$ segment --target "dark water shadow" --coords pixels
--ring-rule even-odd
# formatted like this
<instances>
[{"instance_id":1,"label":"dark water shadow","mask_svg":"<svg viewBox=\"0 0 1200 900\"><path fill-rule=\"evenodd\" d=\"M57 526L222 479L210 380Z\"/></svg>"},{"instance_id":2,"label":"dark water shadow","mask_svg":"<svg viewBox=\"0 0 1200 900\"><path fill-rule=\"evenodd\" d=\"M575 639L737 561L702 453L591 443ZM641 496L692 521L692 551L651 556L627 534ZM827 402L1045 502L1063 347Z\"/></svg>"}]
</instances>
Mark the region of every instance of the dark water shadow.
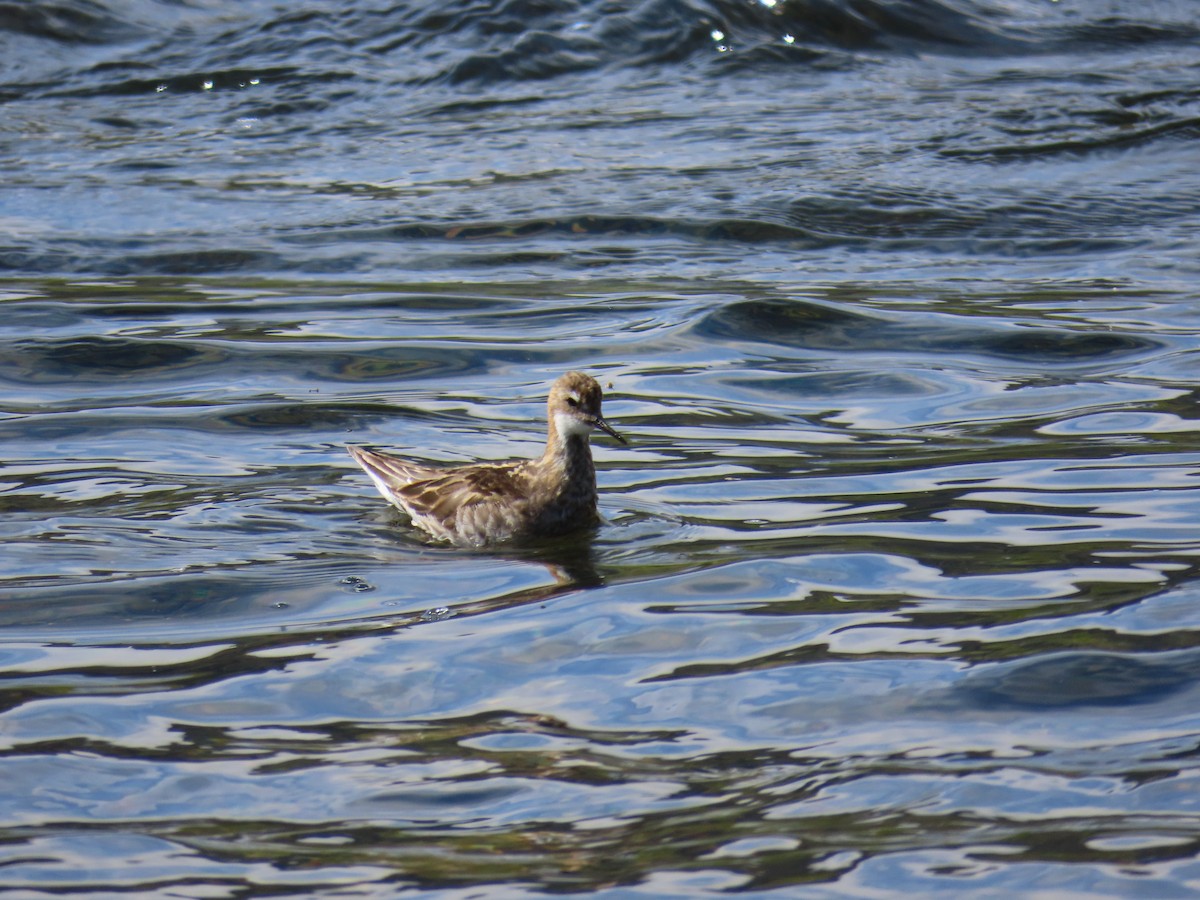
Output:
<instances>
[{"instance_id":1,"label":"dark water shadow","mask_svg":"<svg viewBox=\"0 0 1200 900\"><path fill-rule=\"evenodd\" d=\"M1155 703L1194 685L1200 673L1200 651L1153 656L1092 652L1060 653L1011 664L999 664L970 675L952 691L955 699L966 706L981 709L1040 711L1084 707L1120 707Z\"/></svg>"}]
</instances>

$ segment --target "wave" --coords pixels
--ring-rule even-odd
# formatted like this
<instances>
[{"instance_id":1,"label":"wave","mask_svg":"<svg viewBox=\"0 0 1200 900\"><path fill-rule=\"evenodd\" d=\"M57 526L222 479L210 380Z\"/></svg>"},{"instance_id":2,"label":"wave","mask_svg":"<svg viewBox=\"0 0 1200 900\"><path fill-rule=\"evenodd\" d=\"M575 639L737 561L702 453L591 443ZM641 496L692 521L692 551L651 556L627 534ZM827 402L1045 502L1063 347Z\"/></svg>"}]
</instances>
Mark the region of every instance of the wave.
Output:
<instances>
[{"instance_id":1,"label":"wave","mask_svg":"<svg viewBox=\"0 0 1200 900\"><path fill-rule=\"evenodd\" d=\"M991 4L966 0L675 0L508 0L497 5L458 0L432 8L424 2L396 3L384 9L357 3L317 3L300 11L263 3L244 3L236 10L183 7L166 1L139 4L133 17L127 4L68 2L5 6L0 18L0 79L8 72L10 89L35 72L30 84L45 90L62 77L61 62L99 88L123 91L185 85L199 78L213 89L245 83L249 71L291 69L301 81L347 77L394 79L405 84L535 81L602 69L702 65L715 77L731 70L845 61L845 54L930 53L988 55L1086 51L1107 47L1193 42L1200 32L1193 20L1171 4L1102 5L1081 21L1070 11L1033 3ZM79 44L114 46L111 58L52 53L44 68L36 58L51 44L65 50Z\"/></svg>"}]
</instances>

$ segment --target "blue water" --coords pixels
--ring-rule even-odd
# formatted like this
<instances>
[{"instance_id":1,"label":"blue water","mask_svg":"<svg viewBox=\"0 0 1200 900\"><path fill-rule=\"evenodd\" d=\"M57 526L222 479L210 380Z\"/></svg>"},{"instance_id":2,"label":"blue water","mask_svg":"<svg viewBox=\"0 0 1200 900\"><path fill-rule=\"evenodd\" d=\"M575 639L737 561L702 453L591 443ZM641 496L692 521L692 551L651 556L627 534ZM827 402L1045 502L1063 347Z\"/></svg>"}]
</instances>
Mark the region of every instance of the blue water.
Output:
<instances>
[{"instance_id":1,"label":"blue water","mask_svg":"<svg viewBox=\"0 0 1200 900\"><path fill-rule=\"evenodd\" d=\"M1192 897L1200 884L1200 417L1197 413L1200 36L1192 3L896 2L522 2L474 4L59 2L0 11L0 674L0 897L595 897ZM594 441L605 524L587 539L475 552L430 543L387 507L344 451L346 442L379 445L434 464L537 454L547 385L568 368L589 371L606 387L605 414L631 442Z\"/></svg>"}]
</instances>

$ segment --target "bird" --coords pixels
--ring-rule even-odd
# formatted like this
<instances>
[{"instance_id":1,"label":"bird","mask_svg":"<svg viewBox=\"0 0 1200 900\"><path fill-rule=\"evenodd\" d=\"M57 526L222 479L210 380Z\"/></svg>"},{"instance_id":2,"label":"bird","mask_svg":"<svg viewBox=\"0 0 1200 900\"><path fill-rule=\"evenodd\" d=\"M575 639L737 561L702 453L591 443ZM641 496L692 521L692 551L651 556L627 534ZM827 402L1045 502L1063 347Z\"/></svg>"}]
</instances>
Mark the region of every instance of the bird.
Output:
<instances>
[{"instance_id":1,"label":"bird","mask_svg":"<svg viewBox=\"0 0 1200 900\"><path fill-rule=\"evenodd\" d=\"M492 463L484 462L444 468L424 465L394 455L353 445L346 447L386 500L407 514L414 525L438 540L461 546L483 546L509 541L566 534L598 524L596 475L588 438L596 428L624 444L628 442L602 416L602 388L593 377L575 370L561 375L550 388L547 403L547 434L545 450L540 457Z\"/></svg>"}]
</instances>

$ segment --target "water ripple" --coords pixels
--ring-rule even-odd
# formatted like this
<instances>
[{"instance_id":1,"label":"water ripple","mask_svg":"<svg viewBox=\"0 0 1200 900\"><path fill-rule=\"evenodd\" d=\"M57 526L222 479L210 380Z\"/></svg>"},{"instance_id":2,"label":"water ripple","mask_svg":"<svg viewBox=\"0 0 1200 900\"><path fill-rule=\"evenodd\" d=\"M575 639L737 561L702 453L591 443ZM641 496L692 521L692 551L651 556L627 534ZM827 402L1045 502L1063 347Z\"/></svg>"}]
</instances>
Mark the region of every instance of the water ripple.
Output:
<instances>
[{"instance_id":1,"label":"water ripple","mask_svg":"<svg viewBox=\"0 0 1200 900\"><path fill-rule=\"evenodd\" d=\"M1092 5L851 0L550 0L197 4L52 1L6 7L0 22L3 212L0 228L0 763L4 886L28 894L700 897L1050 895L1190 897L1197 882L1197 472L1197 121L1195 15L1173 0ZM573 367L595 373L628 447L595 441L604 522L588 538L470 551L435 544L386 506L343 450L346 442L378 444L435 464L532 455L542 447L545 385Z\"/></svg>"}]
</instances>

